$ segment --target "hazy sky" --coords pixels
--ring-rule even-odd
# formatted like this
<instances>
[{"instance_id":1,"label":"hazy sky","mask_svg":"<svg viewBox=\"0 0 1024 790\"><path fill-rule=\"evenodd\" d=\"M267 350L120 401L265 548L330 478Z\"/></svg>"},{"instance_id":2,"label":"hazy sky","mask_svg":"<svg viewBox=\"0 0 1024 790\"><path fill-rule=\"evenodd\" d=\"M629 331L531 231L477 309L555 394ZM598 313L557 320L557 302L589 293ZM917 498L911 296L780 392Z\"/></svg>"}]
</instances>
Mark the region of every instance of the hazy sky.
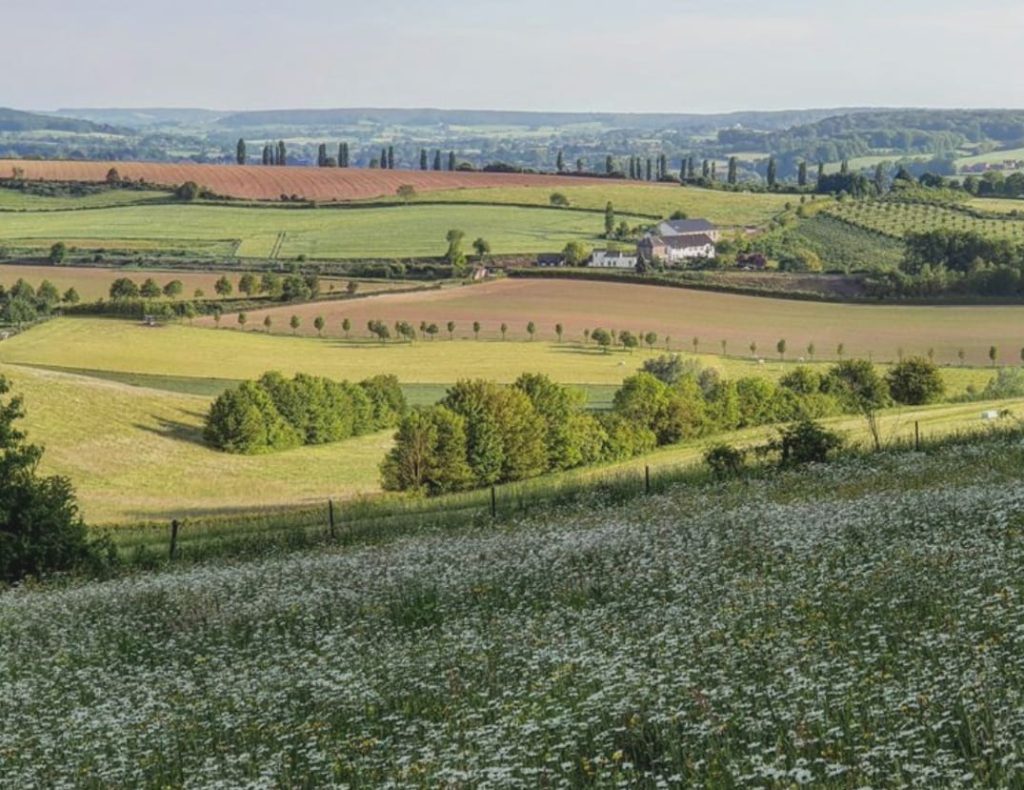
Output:
<instances>
[{"instance_id":1,"label":"hazy sky","mask_svg":"<svg viewBox=\"0 0 1024 790\"><path fill-rule=\"evenodd\" d=\"M1024 107L1024 0L425 0L160 0L0 0L0 105L39 110L73 106L183 106L228 109L361 106L690 112L859 105Z\"/></svg>"}]
</instances>

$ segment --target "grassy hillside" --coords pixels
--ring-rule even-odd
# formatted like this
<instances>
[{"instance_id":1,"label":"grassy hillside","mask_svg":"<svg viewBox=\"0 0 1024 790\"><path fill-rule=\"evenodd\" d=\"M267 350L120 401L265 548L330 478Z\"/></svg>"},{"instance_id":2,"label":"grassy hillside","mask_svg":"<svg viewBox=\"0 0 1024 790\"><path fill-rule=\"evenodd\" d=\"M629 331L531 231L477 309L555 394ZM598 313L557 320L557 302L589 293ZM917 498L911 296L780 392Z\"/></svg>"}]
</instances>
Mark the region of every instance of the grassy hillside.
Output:
<instances>
[{"instance_id":1,"label":"grassy hillside","mask_svg":"<svg viewBox=\"0 0 1024 790\"><path fill-rule=\"evenodd\" d=\"M1014 786L1021 777L1015 759L1024 731L1017 702L1024 691L1024 547L1021 446L1018 439L911 455L877 456L751 482L672 490L619 505L602 498L482 529L428 531L381 546L330 550L178 571L59 590L24 590L0 596L0 619L7 648L0 653L0 687L10 704L0 723L0 783L12 786L61 784L163 786L212 784L466 786L783 786Z\"/></svg>"},{"instance_id":2,"label":"grassy hillside","mask_svg":"<svg viewBox=\"0 0 1024 790\"><path fill-rule=\"evenodd\" d=\"M608 182L589 184L584 180L585 185L553 188L524 187L456 190L419 195L416 199L421 201L476 202L549 206L551 194L556 191L568 198L572 207L602 210L610 200L618 212L648 215L658 218L667 217L677 211L682 211L691 217L702 217L724 226L762 225L783 209L787 202L792 202L793 196L769 194L739 193L674 186L665 184L643 185Z\"/></svg>"},{"instance_id":3,"label":"grassy hillside","mask_svg":"<svg viewBox=\"0 0 1024 790\"><path fill-rule=\"evenodd\" d=\"M25 192L16 189L0 188L0 211L58 211L84 209L93 209L142 204L169 200L170 195L165 192L146 190L132 190L110 189L83 195L47 196Z\"/></svg>"},{"instance_id":4,"label":"grassy hillside","mask_svg":"<svg viewBox=\"0 0 1024 790\"><path fill-rule=\"evenodd\" d=\"M820 215L802 221L793 229L792 234L818 255L828 270L867 271L892 269L898 266L903 256L903 245L894 239L854 226L825 215Z\"/></svg>"},{"instance_id":5,"label":"grassy hillside","mask_svg":"<svg viewBox=\"0 0 1024 790\"><path fill-rule=\"evenodd\" d=\"M250 208L192 205L112 207L101 212L18 213L5 216L0 226L0 245L13 249L45 250L57 240L82 249L153 250L181 250L210 255L292 259L300 255L316 258L395 258L440 256L447 250L446 231L457 227L466 233L466 250L477 236L488 239L495 254L531 253L560 250L571 239L597 243L603 230L603 215L522 208L479 206L397 206L393 208L330 210ZM639 222L639 218L624 216L628 221Z\"/></svg>"},{"instance_id":6,"label":"grassy hillside","mask_svg":"<svg viewBox=\"0 0 1024 790\"><path fill-rule=\"evenodd\" d=\"M379 489L378 465L391 442L391 433L362 437L329 446L302 448L285 454L257 457L227 455L207 447L202 440L202 426L210 402L208 398L154 391L105 381L1 365L0 374L8 378L17 394L23 395L28 413L24 425L30 440L46 446L42 472L69 476L78 490L86 519L91 523L121 522L203 515L324 501L329 497L348 497Z\"/></svg>"}]
</instances>

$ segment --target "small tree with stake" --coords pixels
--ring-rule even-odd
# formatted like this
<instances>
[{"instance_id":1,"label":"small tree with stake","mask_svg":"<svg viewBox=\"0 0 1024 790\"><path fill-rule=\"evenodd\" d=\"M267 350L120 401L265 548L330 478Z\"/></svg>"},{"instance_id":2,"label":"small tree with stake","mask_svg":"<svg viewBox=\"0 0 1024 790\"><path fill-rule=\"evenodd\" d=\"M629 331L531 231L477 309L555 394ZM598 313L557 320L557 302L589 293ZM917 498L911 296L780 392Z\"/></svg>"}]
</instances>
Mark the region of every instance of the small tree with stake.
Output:
<instances>
[{"instance_id":1,"label":"small tree with stake","mask_svg":"<svg viewBox=\"0 0 1024 790\"><path fill-rule=\"evenodd\" d=\"M301 318L297 315L292 315L289 324L291 328L294 335L297 331L301 325Z\"/></svg>"},{"instance_id":2,"label":"small tree with stake","mask_svg":"<svg viewBox=\"0 0 1024 790\"><path fill-rule=\"evenodd\" d=\"M447 321L446 328L448 332L450 341L454 339L454 332L456 328L456 323L453 321Z\"/></svg>"},{"instance_id":3,"label":"small tree with stake","mask_svg":"<svg viewBox=\"0 0 1024 790\"><path fill-rule=\"evenodd\" d=\"M325 324L325 319L321 316L316 316L314 320L314 327L317 331L318 337L322 337L322 332L324 328Z\"/></svg>"},{"instance_id":4,"label":"small tree with stake","mask_svg":"<svg viewBox=\"0 0 1024 790\"><path fill-rule=\"evenodd\" d=\"M263 325L265 329L268 334L271 332L273 321L272 317L269 314L264 317Z\"/></svg>"},{"instance_id":5,"label":"small tree with stake","mask_svg":"<svg viewBox=\"0 0 1024 790\"><path fill-rule=\"evenodd\" d=\"M784 361L787 348L787 343L785 339L780 339L776 345L776 349L780 357L780 361Z\"/></svg>"},{"instance_id":6,"label":"small tree with stake","mask_svg":"<svg viewBox=\"0 0 1024 790\"><path fill-rule=\"evenodd\" d=\"M474 321L472 327L474 335L474 340L479 340L479 334L481 330L481 325L479 321Z\"/></svg>"}]
</instances>

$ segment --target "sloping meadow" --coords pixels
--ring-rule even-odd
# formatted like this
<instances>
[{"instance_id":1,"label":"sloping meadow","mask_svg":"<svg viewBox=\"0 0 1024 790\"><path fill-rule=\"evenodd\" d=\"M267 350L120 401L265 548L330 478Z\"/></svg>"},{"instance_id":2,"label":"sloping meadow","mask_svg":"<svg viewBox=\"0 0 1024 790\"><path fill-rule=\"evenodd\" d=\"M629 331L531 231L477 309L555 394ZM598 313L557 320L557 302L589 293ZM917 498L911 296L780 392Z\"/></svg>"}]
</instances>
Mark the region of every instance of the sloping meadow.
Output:
<instances>
[{"instance_id":1,"label":"sloping meadow","mask_svg":"<svg viewBox=\"0 0 1024 790\"><path fill-rule=\"evenodd\" d=\"M880 455L772 478L672 491L622 505L601 499L487 529L430 533L377 547L204 567L57 590L15 590L0 595L0 780L4 786L461 786L700 785L931 786L1015 785L1024 780L1024 484L1024 447L1017 438L950 448L930 454Z\"/></svg>"}]
</instances>

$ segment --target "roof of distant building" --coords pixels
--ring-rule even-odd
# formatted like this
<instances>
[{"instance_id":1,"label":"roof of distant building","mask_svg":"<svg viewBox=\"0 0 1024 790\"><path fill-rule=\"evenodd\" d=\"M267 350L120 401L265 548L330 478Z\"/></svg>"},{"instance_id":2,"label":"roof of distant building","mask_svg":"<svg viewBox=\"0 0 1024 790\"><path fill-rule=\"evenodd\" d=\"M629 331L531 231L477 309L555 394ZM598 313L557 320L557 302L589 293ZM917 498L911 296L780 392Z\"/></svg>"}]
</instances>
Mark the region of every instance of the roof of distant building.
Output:
<instances>
[{"instance_id":1,"label":"roof of distant building","mask_svg":"<svg viewBox=\"0 0 1024 790\"><path fill-rule=\"evenodd\" d=\"M700 233L717 230L715 225L705 219L689 219L685 220L668 220L661 224L669 226L675 233L680 234Z\"/></svg>"}]
</instances>

